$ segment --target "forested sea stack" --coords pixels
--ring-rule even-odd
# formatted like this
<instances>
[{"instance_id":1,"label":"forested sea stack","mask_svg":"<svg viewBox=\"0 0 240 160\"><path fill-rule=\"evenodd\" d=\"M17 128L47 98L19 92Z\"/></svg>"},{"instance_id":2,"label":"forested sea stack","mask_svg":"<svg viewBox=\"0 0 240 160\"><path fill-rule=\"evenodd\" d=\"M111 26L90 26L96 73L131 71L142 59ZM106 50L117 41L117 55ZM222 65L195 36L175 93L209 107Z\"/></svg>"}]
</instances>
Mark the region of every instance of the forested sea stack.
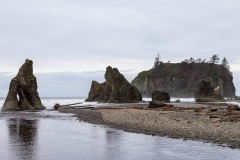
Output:
<instances>
[{"instance_id":1,"label":"forested sea stack","mask_svg":"<svg viewBox=\"0 0 240 160\"><path fill-rule=\"evenodd\" d=\"M142 97L141 94L136 87L131 85L125 78L118 70L117 68L113 68L109 66L106 69L105 77L106 81L104 83L100 84L96 81L92 81L91 89L90 89L88 97L86 100L88 102L95 101L103 103L130 103L142 101Z\"/></svg>"},{"instance_id":2,"label":"forested sea stack","mask_svg":"<svg viewBox=\"0 0 240 160\"><path fill-rule=\"evenodd\" d=\"M39 95L37 91L37 82L36 78L33 74L33 61L28 59L26 59L25 63L22 65L16 77L12 79L10 85L8 94L4 104L1 110L4 111L10 111L29 110L41 110L45 109L41 102ZM18 98L17 96L19 96L19 100Z\"/></svg>"},{"instance_id":3,"label":"forested sea stack","mask_svg":"<svg viewBox=\"0 0 240 160\"><path fill-rule=\"evenodd\" d=\"M182 63L160 63L153 68L147 71L140 72L136 78L130 83L135 86L136 86L141 93L145 97L151 97L151 94L154 89L162 89L170 94L171 97L194 97L194 94L197 89L198 83L201 79L208 79L215 89L219 85L220 95L224 97L235 97L235 88L233 82L233 77L230 71L222 65L211 63L206 63L202 62L196 63L183 61Z\"/></svg>"}]
</instances>

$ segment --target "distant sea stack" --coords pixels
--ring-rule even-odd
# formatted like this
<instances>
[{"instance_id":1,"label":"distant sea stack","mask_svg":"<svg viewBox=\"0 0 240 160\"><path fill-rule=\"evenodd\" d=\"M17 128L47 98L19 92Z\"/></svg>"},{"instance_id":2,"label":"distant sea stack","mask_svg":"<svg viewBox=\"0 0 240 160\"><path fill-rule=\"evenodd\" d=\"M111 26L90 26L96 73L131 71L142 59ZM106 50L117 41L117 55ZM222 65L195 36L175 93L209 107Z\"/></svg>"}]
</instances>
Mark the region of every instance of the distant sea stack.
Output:
<instances>
[{"instance_id":1,"label":"distant sea stack","mask_svg":"<svg viewBox=\"0 0 240 160\"><path fill-rule=\"evenodd\" d=\"M213 86L215 88L219 86L219 91L221 96L226 97L235 97L235 87L233 83L233 77L229 70L228 70L221 65L209 63L162 63L158 65L158 66L147 71L140 72L136 78L130 83L135 86L136 86L141 93L143 97L151 97L151 94L154 89L162 89L170 94L171 97L194 97L194 93L195 93L197 89L198 83L202 78L209 80Z\"/></svg>"},{"instance_id":2,"label":"distant sea stack","mask_svg":"<svg viewBox=\"0 0 240 160\"><path fill-rule=\"evenodd\" d=\"M31 110L41 110L45 109L41 102L39 95L37 91L37 80L35 76L33 74L33 61L28 59L26 59L25 63L22 65L16 77L12 79L10 85L8 94L4 104L1 110L4 111L12 111Z\"/></svg>"},{"instance_id":3,"label":"distant sea stack","mask_svg":"<svg viewBox=\"0 0 240 160\"><path fill-rule=\"evenodd\" d=\"M118 70L117 68L113 68L109 66L106 69L105 77L106 81L105 82L100 84L96 81L92 81L91 89L90 89L88 97L85 101L89 102L96 101L102 103L132 103L142 101L142 97L141 94L136 87L130 84L125 78Z\"/></svg>"}]
</instances>

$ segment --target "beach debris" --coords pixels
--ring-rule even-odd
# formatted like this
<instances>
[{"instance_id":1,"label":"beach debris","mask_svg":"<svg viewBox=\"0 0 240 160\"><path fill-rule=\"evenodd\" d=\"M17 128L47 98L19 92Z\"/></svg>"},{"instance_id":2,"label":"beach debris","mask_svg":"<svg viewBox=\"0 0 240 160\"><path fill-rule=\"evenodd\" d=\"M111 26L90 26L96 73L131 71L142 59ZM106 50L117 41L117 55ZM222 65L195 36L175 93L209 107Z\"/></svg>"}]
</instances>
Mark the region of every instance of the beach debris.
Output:
<instances>
[{"instance_id":1,"label":"beach debris","mask_svg":"<svg viewBox=\"0 0 240 160\"><path fill-rule=\"evenodd\" d=\"M9 111L28 110L42 110L46 108L42 105L37 89L37 80L35 76L33 74L33 61L28 59L26 59L24 64L21 67L16 77L14 77L11 81L8 94L4 104L1 110L4 111Z\"/></svg>"},{"instance_id":2,"label":"beach debris","mask_svg":"<svg viewBox=\"0 0 240 160\"><path fill-rule=\"evenodd\" d=\"M233 104L228 104L228 105L227 109L230 110L240 111L239 105Z\"/></svg>"},{"instance_id":3,"label":"beach debris","mask_svg":"<svg viewBox=\"0 0 240 160\"><path fill-rule=\"evenodd\" d=\"M195 112L200 112L204 109L200 107L199 108L195 108L194 111Z\"/></svg>"},{"instance_id":4,"label":"beach debris","mask_svg":"<svg viewBox=\"0 0 240 160\"><path fill-rule=\"evenodd\" d=\"M236 96L234 99L236 100L240 100L240 97Z\"/></svg>"},{"instance_id":5,"label":"beach debris","mask_svg":"<svg viewBox=\"0 0 240 160\"><path fill-rule=\"evenodd\" d=\"M170 102L170 95L168 93L163 90L155 89L154 91L153 89L152 96L152 101L159 101L166 102Z\"/></svg>"},{"instance_id":6,"label":"beach debris","mask_svg":"<svg viewBox=\"0 0 240 160\"><path fill-rule=\"evenodd\" d=\"M209 118L220 118L216 115L210 115Z\"/></svg>"},{"instance_id":7,"label":"beach debris","mask_svg":"<svg viewBox=\"0 0 240 160\"><path fill-rule=\"evenodd\" d=\"M118 70L117 68L113 68L109 66L106 69L105 77L106 81L105 82L100 84L96 81L92 81L92 83L91 88L89 92L88 97L85 101L88 102L96 101L102 103L132 103L142 101L142 97L141 94L136 87L130 84L125 78Z\"/></svg>"},{"instance_id":8,"label":"beach debris","mask_svg":"<svg viewBox=\"0 0 240 160\"><path fill-rule=\"evenodd\" d=\"M216 112L218 110L216 109L210 109L210 112Z\"/></svg>"},{"instance_id":9,"label":"beach debris","mask_svg":"<svg viewBox=\"0 0 240 160\"><path fill-rule=\"evenodd\" d=\"M156 108L165 107L168 105L164 103L161 102L163 101L152 101L150 102L149 103L148 109L149 108Z\"/></svg>"},{"instance_id":10,"label":"beach debris","mask_svg":"<svg viewBox=\"0 0 240 160\"><path fill-rule=\"evenodd\" d=\"M55 107L53 108L57 110L60 106L59 102L58 104L57 102L54 106Z\"/></svg>"}]
</instances>

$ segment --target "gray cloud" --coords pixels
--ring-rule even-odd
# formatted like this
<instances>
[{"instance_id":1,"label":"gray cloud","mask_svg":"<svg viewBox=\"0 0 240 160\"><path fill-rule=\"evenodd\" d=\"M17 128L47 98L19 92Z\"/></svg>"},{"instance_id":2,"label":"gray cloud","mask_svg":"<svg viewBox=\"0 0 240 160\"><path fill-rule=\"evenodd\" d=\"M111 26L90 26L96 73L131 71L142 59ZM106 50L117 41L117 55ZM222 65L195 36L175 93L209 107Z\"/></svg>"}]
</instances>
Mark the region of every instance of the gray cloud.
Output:
<instances>
[{"instance_id":1,"label":"gray cloud","mask_svg":"<svg viewBox=\"0 0 240 160\"><path fill-rule=\"evenodd\" d=\"M175 0L165 1L161 0L137 1L133 0L111 1L107 0L99 1L95 0L89 1L82 0L78 1L74 0L57 0L45 1L47 0L35 1L26 0L18 1L17 0L9 1L4 0L0 2L0 56L0 71L16 72L27 57L34 61L34 69L35 73L44 72L78 72L104 70L109 65L116 67L121 70L125 70L134 69L130 73L135 72L135 76L139 71L150 69L153 65L154 58L157 53L161 53L163 61L179 62L190 57L208 59L214 54L218 54L222 60L223 56L229 60L230 64L239 64L240 58L239 54L240 46L239 47L240 25L239 19L240 11L240 1L236 0L221 1L217 0L182 0L184 1ZM240 78L233 72L234 79ZM238 66L233 70L240 70ZM75 78L85 79L83 76Z\"/></svg>"}]
</instances>

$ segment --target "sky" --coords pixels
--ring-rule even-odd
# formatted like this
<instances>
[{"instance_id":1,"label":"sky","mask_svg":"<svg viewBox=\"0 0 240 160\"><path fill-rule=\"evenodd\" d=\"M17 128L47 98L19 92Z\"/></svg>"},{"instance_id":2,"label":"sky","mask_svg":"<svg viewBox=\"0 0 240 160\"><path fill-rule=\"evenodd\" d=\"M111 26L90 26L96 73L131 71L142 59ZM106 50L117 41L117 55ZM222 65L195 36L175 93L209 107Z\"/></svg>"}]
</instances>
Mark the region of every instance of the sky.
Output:
<instances>
[{"instance_id":1,"label":"sky","mask_svg":"<svg viewBox=\"0 0 240 160\"><path fill-rule=\"evenodd\" d=\"M111 66L120 70L129 81L133 80L140 71L152 69L155 57L159 53L163 62L171 61L172 63L180 62L191 57L195 59L200 58L210 60L211 55L218 54L221 61L225 56L230 64L230 68L233 73L234 82L236 89L236 94L240 96L240 20L240 0L234 0L147 0L124 0L118 1L102 0L0 0L0 97L4 97L7 95L9 84L12 78L16 76L18 70L27 58L33 60L34 64L34 74L37 78L38 84L38 90L41 97L60 97L58 96L76 97L87 96L93 79L104 83L104 73L107 66Z\"/></svg>"}]
</instances>

